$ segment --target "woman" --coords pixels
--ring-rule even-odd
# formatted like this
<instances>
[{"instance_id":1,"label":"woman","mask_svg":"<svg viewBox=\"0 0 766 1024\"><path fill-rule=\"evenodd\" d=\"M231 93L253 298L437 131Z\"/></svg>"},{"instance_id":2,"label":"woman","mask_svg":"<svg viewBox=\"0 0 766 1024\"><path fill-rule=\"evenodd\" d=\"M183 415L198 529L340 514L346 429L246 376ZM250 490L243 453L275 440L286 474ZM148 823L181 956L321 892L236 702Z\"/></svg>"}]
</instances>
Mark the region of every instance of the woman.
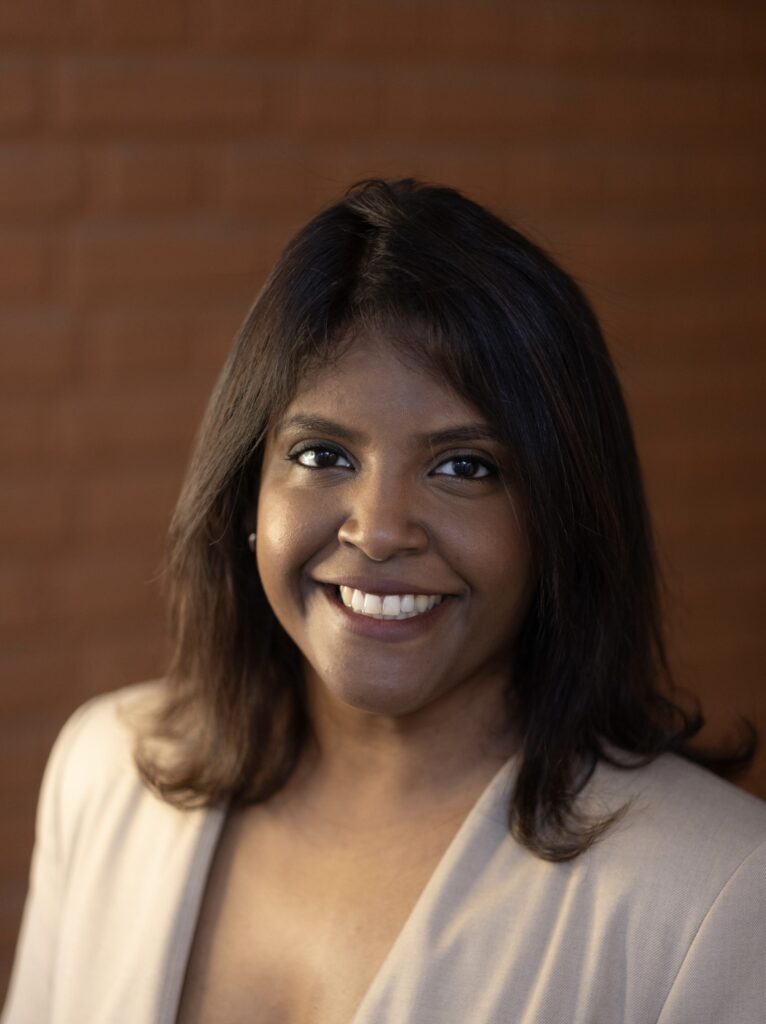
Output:
<instances>
[{"instance_id":1,"label":"woman","mask_svg":"<svg viewBox=\"0 0 766 1024\"><path fill-rule=\"evenodd\" d=\"M527 239L453 190L404 181L364 181L311 221L287 247L247 317L212 397L170 531L168 573L174 657L166 680L94 699L67 723L52 753L42 791L32 881L5 1021L305 1024L461 1023L751 1024L764 1019L765 806L698 765L733 771L749 757L705 757L688 746L702 723L670 702L650 528L629 421L597 323L576 285Z\"/></svg>"}]
</instances>

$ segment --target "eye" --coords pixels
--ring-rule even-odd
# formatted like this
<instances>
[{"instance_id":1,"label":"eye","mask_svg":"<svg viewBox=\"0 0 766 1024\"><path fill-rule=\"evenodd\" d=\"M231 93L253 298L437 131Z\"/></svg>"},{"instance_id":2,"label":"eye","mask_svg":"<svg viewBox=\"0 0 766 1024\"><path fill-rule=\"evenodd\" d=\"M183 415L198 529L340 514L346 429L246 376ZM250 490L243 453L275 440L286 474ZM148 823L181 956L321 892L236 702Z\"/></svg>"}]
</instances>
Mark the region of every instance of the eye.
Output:
<instances>
[{"instance_id":1,"label":"eye","mask_svg":"<svg viewBox=\"0 0 766 1024\"><path fill-rule=\"evenodd\" d=\"M315 469L338 468L351 468L351 463L341 450L326 444L308 444L289 453L287 458L306 468Z\"/></svg>"},{"instance_id":2,"label":"eye","mask_svg":"<svg viewBox=\"0 0 766 1024\"><path fill-rule=\"evenodd\" d=\"M433 472L437 474L455 478L471 480L488 478L497 474L497 468L490 463L475 456L461 455L451 457L440 464ZM445 466L450 468L445 470Z\"/></svg>"}]
</instances>

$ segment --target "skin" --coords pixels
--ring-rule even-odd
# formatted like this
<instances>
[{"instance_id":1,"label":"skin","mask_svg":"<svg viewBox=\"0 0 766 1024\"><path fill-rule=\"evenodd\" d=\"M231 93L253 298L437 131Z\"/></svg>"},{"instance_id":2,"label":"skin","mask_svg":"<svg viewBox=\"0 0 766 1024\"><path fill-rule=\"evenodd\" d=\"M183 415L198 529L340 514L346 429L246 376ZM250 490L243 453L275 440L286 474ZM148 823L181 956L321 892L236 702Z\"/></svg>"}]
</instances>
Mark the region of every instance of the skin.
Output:
<instances>
[{"instance_id":1,"label":"skin","mask_svg":"<svg viewBox=\"0 0 766 1024\"><path fill-rule=\"evenodd\" d=\"M384 338L360 336L343 355L307 380L267 439L257 510L257 565L267 597L278 619L301 651L318 748L311 776L343 790L346 814L357 789L365 803L374 795L377 807L401 804L402 793L423 806L481 772L494 768L510 754L514 738L498 728L507 716L502 695L509 679L509 650L531 596L530 559L519 502L507 481L508 453L497 439L484 437L433 446L421 436L472 423L490 429L484 416L441 381L404 361ZM322 583L352 578L405 581L429 593L450 595L435 626L401 643L355 635L326 595ZM332 420L356 437L289 424L298 415Z\"/></svg>"}]
</instances>

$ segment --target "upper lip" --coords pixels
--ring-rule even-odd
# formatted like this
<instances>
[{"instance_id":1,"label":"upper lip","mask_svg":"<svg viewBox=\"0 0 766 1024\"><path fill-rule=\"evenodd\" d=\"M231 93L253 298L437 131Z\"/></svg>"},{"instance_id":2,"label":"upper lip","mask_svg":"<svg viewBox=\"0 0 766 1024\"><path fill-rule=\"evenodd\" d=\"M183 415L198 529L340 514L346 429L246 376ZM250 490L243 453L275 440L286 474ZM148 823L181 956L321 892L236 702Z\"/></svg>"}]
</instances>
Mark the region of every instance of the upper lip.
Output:
<instances>
[{"instance_id":1,"label":"upper lip","mask_svg":"<svg viewBox=\"0 0 766 1024\"><path fill-rule=\"evenodd\" d=\"M435 587L427 587L398 579L380 579L358 576L344 576L329 580L317 580L318 583L334 586L345 586L362 591L366 593L381 595L400 595L411 594L452 596L448 591Z\"/></svg>"}]
</instances>

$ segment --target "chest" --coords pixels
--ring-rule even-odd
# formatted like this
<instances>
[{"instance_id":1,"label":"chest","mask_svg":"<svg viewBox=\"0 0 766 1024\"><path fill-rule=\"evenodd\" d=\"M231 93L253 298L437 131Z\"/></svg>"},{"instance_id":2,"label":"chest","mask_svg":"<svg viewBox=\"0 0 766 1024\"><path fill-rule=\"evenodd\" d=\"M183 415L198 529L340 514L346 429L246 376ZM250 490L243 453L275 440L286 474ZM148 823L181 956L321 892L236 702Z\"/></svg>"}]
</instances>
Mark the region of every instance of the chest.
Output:
<instances>
[{"instance_id":1,"label":"chest","mask_svg":"<svg viewBox=\"0 0 766 1024\"><path fill-rule=\"evenodd\" d=\"M310 835L298 836L265 817L255 816L225 829L211 867L187 969L177 1024L210 1024L224 1020L233 1024L349 1024L356 1010L399 935L451 838L454 826L421 829L404 841L357 843L313 844Z\"/></svg>"}]
</instances>

